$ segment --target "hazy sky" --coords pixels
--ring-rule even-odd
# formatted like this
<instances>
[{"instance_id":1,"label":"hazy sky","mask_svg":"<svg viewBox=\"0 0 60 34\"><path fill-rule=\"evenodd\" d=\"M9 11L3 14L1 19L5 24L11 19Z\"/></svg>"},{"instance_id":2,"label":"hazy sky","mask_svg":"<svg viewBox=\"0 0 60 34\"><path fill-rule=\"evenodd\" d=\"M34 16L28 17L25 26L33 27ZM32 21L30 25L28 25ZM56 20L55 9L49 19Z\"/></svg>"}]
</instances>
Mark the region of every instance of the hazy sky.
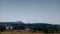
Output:
<instances>
[{"instance_id":1,"label":"hazy sky","mask_svg":"<svg viewBox=\"0 0 60 34\"><path fill-rule=\"evenodd\" d=\"M60 24L60 0L0 0L0 20L1 22L12 21L16 21L20 20L26 23L30 22L33 23L33 22L38 23L36 22L41 23L49 23L56 24Z\"/></svg>"}]
</instances>

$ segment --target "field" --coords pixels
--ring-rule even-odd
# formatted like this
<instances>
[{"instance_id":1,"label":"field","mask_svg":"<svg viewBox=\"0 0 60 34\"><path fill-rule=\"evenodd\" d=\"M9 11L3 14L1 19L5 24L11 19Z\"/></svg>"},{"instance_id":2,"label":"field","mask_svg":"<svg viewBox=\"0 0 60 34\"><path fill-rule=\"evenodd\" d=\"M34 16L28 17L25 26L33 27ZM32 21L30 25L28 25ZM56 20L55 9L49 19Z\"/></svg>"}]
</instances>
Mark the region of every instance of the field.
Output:
<instances>
[{"instance_id":1,"label":"field","mask_svg":"<svg viewBox=\"0 0 60 34\"><path fill-rule=\"evenodd\" d=\"M38 32L34 32L22 31L23 32L17 31L3 31L5 32L0 32L0 34L60 34L60 33L44 33Z\"/></svg>"},{"instance_id":2,"label":"field","mask_svg":"<svg viewBox=\"0 0 60 34\"><path fill-rule=\"evenodd\" d=\"M0 34L40 34L39 32L33 32L21 31L3 31L5 32L0 32ZM44 34L42 32L41 34Z\"/></svg>"}]
</instances>

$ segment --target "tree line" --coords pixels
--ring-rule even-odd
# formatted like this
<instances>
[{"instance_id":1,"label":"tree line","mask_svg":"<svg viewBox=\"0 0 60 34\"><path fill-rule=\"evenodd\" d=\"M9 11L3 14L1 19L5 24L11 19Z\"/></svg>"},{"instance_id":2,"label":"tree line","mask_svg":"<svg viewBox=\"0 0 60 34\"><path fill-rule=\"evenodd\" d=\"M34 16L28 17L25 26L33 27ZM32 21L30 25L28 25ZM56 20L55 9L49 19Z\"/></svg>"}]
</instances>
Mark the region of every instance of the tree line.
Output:
<instances>
[{"instance_id":1,"label":"tree line","mask_svg":"<svg viewBox=\"0 0 60 34\"><path fill-rule=\"evenodd\" d=\"M8 24L6 23L5 24L7 24L8 27L8 24L9 24L9 27L11 25L11 26L14 26L13 30L25 30L26 28L30 28L32 32L36 32L37 30L38 32L43 31L44 33L49 33L50 32L50 33L59 32L60 33L59 31L60 31L60 25L46 24L45 23L32 23L32 24L28 23L26 25L25 23L8 23ZM4 30L7 30L5 29L5 25L4 24L0 25L0 31L4 31ZM1 24L1 23L0 23Z\"/></svg>"}]
</instances>

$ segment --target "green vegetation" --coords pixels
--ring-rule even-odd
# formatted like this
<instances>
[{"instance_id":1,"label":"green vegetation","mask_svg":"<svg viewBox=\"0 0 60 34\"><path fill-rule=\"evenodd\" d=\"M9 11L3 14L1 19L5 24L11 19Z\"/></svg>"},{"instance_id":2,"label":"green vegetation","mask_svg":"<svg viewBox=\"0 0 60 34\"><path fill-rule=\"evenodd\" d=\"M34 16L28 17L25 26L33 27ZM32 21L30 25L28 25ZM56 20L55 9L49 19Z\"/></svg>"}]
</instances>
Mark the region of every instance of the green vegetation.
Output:
<instances>
[{"instance_id":1,"label":"green vegetation","mask_svg":"<svg viewBox=\"0 0 60 34\"><path fill-rule=\"evenodd\" d=\"M60 25L54 25L50 24L38 23L29 24L21 23L9 22L7 23L0 23L1 24L0 27L0 31L2 31L2 32L6 30L5 26L6 27L7 26L11 27L9 26L13 26L12 32L13 30L24 30L25 31L27 27L27 30L31 31L29 32L37 32L50 33L60 33ZM8 30L10 30L9 28ZM31 30L29 30L29 29L30 29ZM22 31L20 31L20 32L21 32Z\"/></svg>"}]
</instances>

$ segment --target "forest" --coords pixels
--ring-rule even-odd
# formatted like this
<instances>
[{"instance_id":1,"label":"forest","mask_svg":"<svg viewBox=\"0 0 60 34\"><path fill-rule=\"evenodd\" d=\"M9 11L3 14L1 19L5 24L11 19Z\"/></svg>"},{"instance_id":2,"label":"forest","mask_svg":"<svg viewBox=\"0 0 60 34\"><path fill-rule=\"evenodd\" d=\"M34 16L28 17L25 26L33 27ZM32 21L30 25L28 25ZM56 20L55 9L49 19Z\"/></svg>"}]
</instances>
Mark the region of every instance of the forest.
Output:
<instances>
[{"instance_id":1,"label":"forest","mask_svg":"<svg viewBox=\"0 0 60 34\"><path fill-rule=\"evenodd\" d=\"M2 32L6 30L7 30L6 27L7 26L13 26L13 28L11 29L7 29L10 30L26 30L26 28L30 30L28 31L35 32L39 32L50 33L54 33L55 32L60 33L60 25L54 24L56 25L44 23L34 23L30 24L32 23L28 23L18 22L20 23L12 22L0 22L0 31L2 31Z\"/></svg>"}]
</instances>

